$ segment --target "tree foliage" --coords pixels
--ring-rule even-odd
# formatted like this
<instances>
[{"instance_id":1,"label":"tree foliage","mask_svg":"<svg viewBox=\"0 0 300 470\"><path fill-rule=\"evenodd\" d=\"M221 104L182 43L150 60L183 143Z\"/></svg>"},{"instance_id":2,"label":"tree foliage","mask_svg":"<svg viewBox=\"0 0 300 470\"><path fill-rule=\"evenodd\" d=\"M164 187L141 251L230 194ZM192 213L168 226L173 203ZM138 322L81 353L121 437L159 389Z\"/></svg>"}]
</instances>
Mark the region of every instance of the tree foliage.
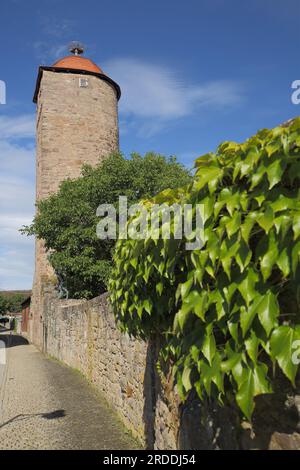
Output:
<instances>
[{"instance_id":1,"label":"tree foliage","mask_svg":"<svg viewBox=\"0 0 300 470\"><path fill-rule=\"evenodd\" d=\"M21 304L25 299L28 294L24 294L16 292L11 293L5 292L7 293L0 293L0 315L12 312L13 313L20 312L22 308Z\"/></svg>"},{"instance_id":2,"label":"tree foliage","mask_svg":"<svg viewBox=\"0 0 300 470\"><path fill-rule=\"evenodd\" d=\"M0 294L0 315L2 315L6 313L7 311L7 300L4 296Z\"/></svg>"},{"instance_id":3,"label":"tree foliage","mask_svg":"<svg viewBox=\"0 0 300 470\"><path fill-rule=\"evenodd\" d=\"M185 247L186 240L169 239L119 240L116 246L114 267L110 287L112 305L121 328L131 334L145 337L158 332L165 336L166 344L161 353L162 359L171 363L179 392L184 399L193 388L201 399L205 396L215 396L221 403L233 397L245 417L250 418L254 408L254 398L258 395L272 392L274 366L278 367L294 385L298 366L292 359L300 332L300 118L287 125L270 130L263 130L242 144L226 142L219 146L216 152L208 154L196 160L196 173L192 184L183 192L167 192L143 203L148 207L159 201L171 204L176 200L193 205L194 213L198 204L204 205L204 245L201 250L187 251Z\"/></svg>"},{"instance_id":4,"label":"tree foliage","mask_svg":"<svg viewBox=\"0 0 300 470\"><path fill-rule=\"evenodd\" d=\"M97 238L96 229L99 219L96 215L96 208L103 203L112 204L117 208L119 195L127 196L129 204L135 203L141 198L149 197L166 188L175 188L190 181L190 176L188 170L176 161L175 157L168 158L154 153L148 153L143 157L134 153L129 160L120 154L112 155L94 168L87 166L83 168L81 178L63 181L57 194L52 195L38 204L38 214L30 227L27 227L22 231L30 235L35 235L44 241L49 254L49 260L68 292L70 297L79 298L90 298L98 295L105 290L111 267L113 240L102 241Z\"/></svg>"}]
</instances>

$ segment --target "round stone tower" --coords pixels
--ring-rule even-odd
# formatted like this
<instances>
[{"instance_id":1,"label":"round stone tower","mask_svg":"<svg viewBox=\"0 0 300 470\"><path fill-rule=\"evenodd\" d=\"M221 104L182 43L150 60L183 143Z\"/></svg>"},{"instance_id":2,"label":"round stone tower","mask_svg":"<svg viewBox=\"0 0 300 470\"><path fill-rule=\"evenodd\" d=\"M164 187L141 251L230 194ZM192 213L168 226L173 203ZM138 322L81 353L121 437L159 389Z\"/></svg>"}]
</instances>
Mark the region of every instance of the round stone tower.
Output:
<instances>
[{"instance_id":1,"label":"round stone tower","mask_svg":"<svg viewBox=\"0 0 300 470\"><path fill-rule=\"evenodd\" d=\"M110 78L91 60L80 55L84 50L77 46L70 50L75 54L60 59L51 66L40 66L33 100L37 105L36 136L36 202L57 191L62 180L79 177L83 163L95 165L103 158L118 150L119 146L118 117L118 101L120 97L120 87ZM43 343L43 330L44 298L45 290L55 283L55 276L47 260L47 256L42 241L36 240L35 271L31 303L31 315L29 325L29 337L36 344L41 347Z\"/></svg>"}]
</instances>

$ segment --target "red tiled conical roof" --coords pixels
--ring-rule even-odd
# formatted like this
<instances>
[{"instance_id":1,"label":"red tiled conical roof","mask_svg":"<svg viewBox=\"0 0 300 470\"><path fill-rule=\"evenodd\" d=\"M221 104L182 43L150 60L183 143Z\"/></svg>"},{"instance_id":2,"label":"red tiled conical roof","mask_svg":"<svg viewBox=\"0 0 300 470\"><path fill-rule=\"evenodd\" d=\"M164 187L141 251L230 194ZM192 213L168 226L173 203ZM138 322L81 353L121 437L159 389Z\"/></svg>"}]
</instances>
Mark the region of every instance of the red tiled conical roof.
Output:
<instances>
[{"instance_id":1,"label":"red tiled conical roof","mask_svg":"<svg viewBox=\"0 0 300 470\"><path fill-rule=\"evenodd\" d=\"M103 71L91 60L85 57L84 57L77 55L73 55L71 56L67 56L59 60L53 64L53 67L58 68L65 68L74 69L85 70L90 72L99 73L103 73Z\"/></svg>"}]
</instances>

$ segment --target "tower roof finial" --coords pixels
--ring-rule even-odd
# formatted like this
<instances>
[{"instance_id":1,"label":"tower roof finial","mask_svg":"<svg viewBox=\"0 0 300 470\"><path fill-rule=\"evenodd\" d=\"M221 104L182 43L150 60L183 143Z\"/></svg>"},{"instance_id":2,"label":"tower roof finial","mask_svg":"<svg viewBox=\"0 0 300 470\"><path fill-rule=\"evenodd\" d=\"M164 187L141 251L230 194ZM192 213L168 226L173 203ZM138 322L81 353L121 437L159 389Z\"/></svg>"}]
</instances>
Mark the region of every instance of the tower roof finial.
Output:
<instances>
[{"instance_id":1,"label":"tower roof finial","mask_svg":"<svg viewBox=\"0 0 300 470\"><path fill-rule=\"evenodd\" d=\"M75 55L78 55L83 54L85 49L83 44L78 41L72 41L69 45L68 50Z\"/></svg>"}]
</instances>

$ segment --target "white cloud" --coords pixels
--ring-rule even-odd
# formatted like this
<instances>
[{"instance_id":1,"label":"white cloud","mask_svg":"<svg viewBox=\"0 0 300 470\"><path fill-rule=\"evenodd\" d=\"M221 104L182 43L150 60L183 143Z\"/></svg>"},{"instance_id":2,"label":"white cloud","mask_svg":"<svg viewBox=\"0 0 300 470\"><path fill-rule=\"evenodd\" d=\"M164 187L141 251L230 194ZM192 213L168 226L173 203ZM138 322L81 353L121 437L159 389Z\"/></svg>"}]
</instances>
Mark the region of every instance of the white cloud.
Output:
<instances>
[{"instance_id":1,"label":"white cloud","mask_svg":"<svg viewBox=\"0 0 300 470\"><path fill-rule=\"evenodd\" d=\"M166 67L148 63L134 59L123 58L110 61L105 64L105 69L109 75L120 84L122 91L122 97L120 101L120 114L139 121L139 130L143 133L155 134L172 121L180 118L184 118L208 109L218 111L239 104L243 98L243 89L239 82L227 80L218 80L204 83L194 84L185 83L178 74Z\"/></svg>"},{"instance_id":2,"label":"white cloud","mask_svg":"<svg viewBox=\"0 0 300 470\"><path fill-rule=\"evenodd\" d=\"M17 176L25 180L29 183L28 179L32 178L34 177L35 157L35 150L32 144L25 146L25 144L22 146L14 142L10 142L6 140L0 140L0 176L5 177Z\"/></svg>"},{"instance_id":3,"label":"white cloud","mask_svg":"<svg viewBox=\"0 0 300 470\"><path fill-rule=\"evenodd\" d=\"M33 249L26 249L23 245L22 249L10 250L5 252L4 255L0 250L0 290L31 289L32 285L32 271L34 264L34 253Z\"/></svg>"},{"instance_id":4,"label":"white cloud","mask_svg":"<svg viewBox=\"0 0 300 470\"><path fill-rule=\"evenodd\" d=\"M48 64L55 60L69 54L68 53L67 44L58 42L53 43L49 44L49 41L37 41L33 43L34 52L38 60L44 64Z\"/></svg>"},{"instance_id":5,"label":"white cloud","mask_svg":"<svg viewBox=\"0 0 300 470\"><path fill-rule=\"evenodd\" d=\"M43 15L39 17L39 21L43 35L41 38L33 43L33 47L35 55L40 62L44 63L48 63L63 56L68 54L67 46L71 39L78 39L71 36L75 30L76 26L76 21L56 15L45 16Z\"/></svg>"},{"instance_id":6,"label":"white cloud","mask_svg":"<svg viewBox=\"0 0 300 470\"><path fill-rule=\"evenodd\" d=\"M34 240L23 235L18 231L22 226L30 224L32 220L34 212L34 183L32 182L14 178L3 178L1 175L0 182L0 289L13 289L30 288L32 281L34 263L33 265Z\"/></svg>"},{"instance_id":7,"label":"white cloud","mask_svg":"<svg viewBox=\"0 0 300 470\"><path fill-rule=\"evenodd\" d=\"M24 225L30 224L34 213L34 199L35 187L34 168L35 152L32 139L34 135L34 117L25 115L14 117L0 117L0 124L0 289L11 289L30 288L32 283L33 267L34 240L20 234L19 229ZM17 140L22 138L22 146Z\"/></svg>"},{"instance_id":8,"label":"white cloud","mask_svg":"<svg viewBox=\"0 0 300 470\"><path fill-rule=\"evenodd\" d=\"M0 177L0 218L1 216L0 226L3 224L3 220L21 219L25 218L26 219L31 218L34 211L34 198L35 186L32 180L27 181L22 179L11 177L5 175Z\"/></svg>"},{"instance_id":9,"label":"white cloud","mask_svg":"<svg viewBox=\"0 0 300 470\"><path fill-rule=\"evenodd\" d=\"M35 134L35 119L33 115L22 115L16 117L4 116L0 116L0 137L1 141L5 140L25 138L33 138Z\"/></svg>"}]
</instances>

